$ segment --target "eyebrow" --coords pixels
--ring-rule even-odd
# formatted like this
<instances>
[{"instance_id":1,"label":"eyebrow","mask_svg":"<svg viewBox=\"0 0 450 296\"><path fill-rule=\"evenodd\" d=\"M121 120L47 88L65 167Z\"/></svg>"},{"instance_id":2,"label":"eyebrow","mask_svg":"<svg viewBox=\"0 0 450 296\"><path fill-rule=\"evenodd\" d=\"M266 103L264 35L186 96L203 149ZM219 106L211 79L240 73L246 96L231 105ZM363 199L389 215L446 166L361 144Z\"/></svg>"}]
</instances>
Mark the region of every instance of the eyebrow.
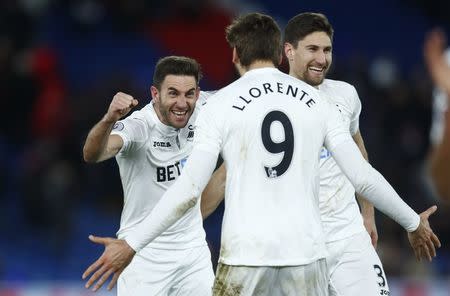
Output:
<instances>
[{"instance_id":1,"label":"eyebrow","mask_svg":"<svg viewBox=\"0 0 450 296\"><path fill-rule=\"evenodd\" d=\"M181 91L173 87L168 87L168 90L173 90L179 92ZM187 89L186 93L190 92L195 91L195 88L192 88L188 90Z\"/></svg>"},{"instance_id":2,"label":"eyebrow","mask_svg":"<svg viewBox=\"0 0 450 296\"><path fill-rule=\"evenodd\" d=\"M309 44L304 47L309 48L321 48L328 49L332 49L332 46L323 46L323 47L319 45L313 44Z\"/></svg>"}]
</instances>

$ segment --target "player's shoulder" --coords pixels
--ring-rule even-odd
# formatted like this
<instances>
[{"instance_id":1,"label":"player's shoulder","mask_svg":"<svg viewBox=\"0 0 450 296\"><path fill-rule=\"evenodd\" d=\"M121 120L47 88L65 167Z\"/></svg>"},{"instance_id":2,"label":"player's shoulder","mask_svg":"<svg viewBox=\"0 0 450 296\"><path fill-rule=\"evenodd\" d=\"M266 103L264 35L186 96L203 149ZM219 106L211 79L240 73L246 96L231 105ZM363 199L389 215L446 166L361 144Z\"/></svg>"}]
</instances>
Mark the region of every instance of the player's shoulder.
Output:
<instances>
[{"instance_id":1,"label":"player's shoulder","mask_svg":"<svg viewBox=\"0 0 450 296\"><path fill-rule=\"evenodd\" d=\"M332 101L339 104L348 106L349 109L354 109L359 107L361 103L356 88L351 84L347 82L339 80L325 79L323 83L319 87L320 90L328 95L331 100Z\"/></svg>"},{"instance_id":2,"label":"player's shoulder","mask_svg":"<svg viewBox=\"0 0 450 296\"><path fill-rule=\"evenodd\" d=\"M351 84L347 82L339 80L327 79L326 78L320 86L320 89L324 91L330 91L335 92L342 95L351 94L355 92L357 92L356 91L355 87Z\"/></svg>"},{"instance_id":3,"label":"player's shoulder","mask_svg":"<svg viewBox=\"0 0 450 296\"><path fill-rule=\"evenodd\" d=\"M230 97L230 93L232 93L235 88L235 87L232 86L235 85L236 80L230 84L222 88L217 90L207 91L203 92L203 100L201 101L201 105L209 105L209 106L218 104L226 102L226 98Z\"/></svg>"},{"instance_id":4,"label":"player's shoulder","mask_svg":"<svg viewBox=\"0 0 450 296\"><path fill-rule=\"evenodd\" d=\"M201 91L195 107L195 111L191 118L193 122L197 121L198 116L208 116L206 115L200 115L203 114L214 114L216 118L223 113L216 111L223 109L224 98L227 96L222 95L223 89L208 91Z\"/></svg>"},{"instance_id":5,"label":"player's shoulder","mask_svg":"<svg viewBox=\"0 0 450 296\"><path fill-rule=\"evenodd\" d=\"M201 105L201 106L206 104L210 97L214 95L217 91L218 90L211 90L207 91L200 91L199 97L197 103L197 104Z\"/></svg>"},{"instance_id":6,"label":"player's shoulder","mask_svg":"<svg viewBox=\"0 0 450 296\"><path fill-rule=\"evenodd\" d=\"M142 108L131 113L126 119L127 120L131 120L142 123L143 126L151 129L154 125L155 125L157 116L152 103L150 102Z\"/></svg>"},{"instance_id":7,"label":"player's shoulder","mask_svg":"<svg viewBox=\"0 0 450 296\"><path fill-rule=\"evenodd\" d=\"M209 98L217 92L217 90L204 90L200 91L200 96L199 94L198 101L196 101L202 105L205 105Z\"/></svg>"}]
</instances>

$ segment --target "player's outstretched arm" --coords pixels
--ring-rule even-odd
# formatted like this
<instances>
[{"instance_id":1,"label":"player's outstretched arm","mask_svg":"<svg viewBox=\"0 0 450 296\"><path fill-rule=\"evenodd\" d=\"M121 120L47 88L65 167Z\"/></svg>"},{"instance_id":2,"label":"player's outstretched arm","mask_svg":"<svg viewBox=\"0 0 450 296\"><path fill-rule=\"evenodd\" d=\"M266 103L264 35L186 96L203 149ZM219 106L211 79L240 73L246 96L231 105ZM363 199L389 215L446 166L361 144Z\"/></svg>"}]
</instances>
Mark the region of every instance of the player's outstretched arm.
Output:
<instances>
[{"instance_id":1,"label":"player's outstretched arm","mask_svg":"<svg viewBox=\"0 0 450 296\"><path fill-rule=\"evenodd\" d=\"M439 239L435 234L431 228L428 220L430 216L437 210L437 206L433 206L428 209L420 214L420 223L418 227L415 231L408 233L408 237L410 244L414 251L417 260L420 261L422 257L428 259L431 263L432 258L436 256L436 248L441 246Z\"/></svg>"},{"instance_id":2,"label":"player's outstretched arm","mask_svg":"<svg viewBox=\"0 0 450 296\"><path fill-rule=\"evenodd\" d=\"M439 247L441 243L432 236L423 235L424 226L430 226L424 222L424 216L420 216L411 209L400 197L380 173L370 166L364 159L359 152L354 142L350 140L346 140L331 149L327 147L332 153L334 158L344 173L352 183L357 192L365 196L377 208L399 224L408 232L418 231L416 235L420 234L421 242L421 246L425 243L430 249L432 244L435 247ZM424 247L421 247L422 251L417 254L424 258L429 259L428 255L425 251Z\"/></svg>"},{"instance_id":3,"label":"player's outstretched arm","mask_svg":"<svg viewBox=\"0 0 450 296\"><path fill-rule=\"evenodd\" d=\"M214 212L219 205L221 201L223 201L225 193L226 175L226 171L225 164L222 164L214 173L211 178L206 187L203 191L201 197L201 211L203 219L206 219L210 214Z\"/></svg>"},{"instance_id":4,"label":"player's outstretched arm","mask_svg":"<svg viewBox=\"0 0 450 296\"><path fill-rule=\"evenodd\" d=\"M108 286L108 290L110 290L115 286L118 279L123 270L128 266L135 254L135 251L123 240L107 237L97 237L90 234L89 238L92 242L104 245L105 249L102 255L92 264L86 269L82 276L83 281L87 278L92 274L92 275L86 283L84 287L89 288L95 283L92 290L96 291L101 288L108 278L113 275L111 280Z\"/></svg>"},{"instance_id":5,"label":"player's outstretched arm","mask_svg":"<svg viewBox=\"0 0 450 296\"><path fill-rule=\"evenodd\" d=\"M121 137L117 135L110 135L112 129L115 123L122 117L129 113L131 109L137 105L138 101L131 96L120 92L114 96L106 114L104 116L90 131L86 139L83 149L83 157L86 162L99 162L110 158L116 155L120 150L123 145L123 141Z\"/></svg>"}]
</instances>

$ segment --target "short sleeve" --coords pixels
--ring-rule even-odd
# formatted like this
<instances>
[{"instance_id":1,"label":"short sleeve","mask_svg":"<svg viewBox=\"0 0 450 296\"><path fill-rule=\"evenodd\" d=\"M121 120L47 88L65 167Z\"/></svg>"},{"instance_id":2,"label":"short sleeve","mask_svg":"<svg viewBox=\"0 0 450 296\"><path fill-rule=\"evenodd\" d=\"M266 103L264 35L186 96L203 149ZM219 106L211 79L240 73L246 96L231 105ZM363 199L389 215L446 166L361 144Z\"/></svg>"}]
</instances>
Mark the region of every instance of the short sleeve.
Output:
<instances>
[{"instance_id":1,"label":"short sleeve","mask_svg":"<svg viewBox=\"0 0 450 296\"><path fill-rule=\"evenodd\" d=\"M198 99L197 104L200 104L202 106L206 104L209 98L217 92L218 91L215 90L211 91L201 91Z\"/></svg>"},{"instance_id":2,"label":"short sleeve","mask_svg":"<svg viewBox=\"0 0 450 296\"><path fill-rule=\"evenodd\" d=\"M198 149L212 153L216 155L220 153L222 146L223 132L221 120L222 122L222 114L214 111L217 109L217 104L211 103L213 104L208 104L203 107L201 112L200 112L196 121L196 134L194 140L194 147L198 148Z\"/></svg>"},{"instance_id":3,"label":"short sleeve","mask_svg":"<svg viewBox=\"0 0 450 296\"><path fill-rule=\"evenodd\" d=\"M124 119L117 122L114 126L112 130L111 135L119 135L123 140L124 144L118 154L126 154L132 151L137 150L143 146L147 139L149 134L148 126L143 116L142 112L138 111L132 114L128 117Z\"/></svg>"},{"instance_id":4,"label":"short sleeve","mask_svg":"<svg viewBox=\"0 0 450 296\"><path fill-rule=\"evenodd\" d=\"M334 108L330 105L328 109L328 115L326 121L325 141L325 146L330 152L336 147L342 143L352 139L349 130L348 125L348 121L346 122L344 118L337 108Z\"/></svg>"},{"instance_id":5,"label":"short sleeve","mask_svg":"<svg viewBox=\"0 0 450 296\"><path fill-rule=\"evenodd\" d=\"M352 114L350 124L350 131L351 135L355 135L358 132L359 128L359 117L361 112L362 106L360 99L356 90L353 86L351 86L352 112Z\"/></svg>"}]
</instances>

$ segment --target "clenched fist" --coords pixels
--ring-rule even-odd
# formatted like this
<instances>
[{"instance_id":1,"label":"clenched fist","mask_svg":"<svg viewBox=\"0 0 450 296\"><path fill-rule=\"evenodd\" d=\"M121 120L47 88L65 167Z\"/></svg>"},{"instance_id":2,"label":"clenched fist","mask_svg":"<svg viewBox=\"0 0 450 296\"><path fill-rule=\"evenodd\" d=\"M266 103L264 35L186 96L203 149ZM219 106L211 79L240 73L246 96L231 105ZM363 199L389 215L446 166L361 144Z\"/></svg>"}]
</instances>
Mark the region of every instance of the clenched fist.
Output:
<instances>
[{"instance_id":1,"label":"clenched fist","mask_svg":"<svg viewBox=\"0 0 450 296\"><path fill-rule=\"evenodd\" d=\"M139 102L130 95L120 92L118 92L113 98L112 102L111 103L105 116L105 120L108 121L115 122L129 113L131 109L135 107L138 103Z\"/></svg>"}]
</instances>

